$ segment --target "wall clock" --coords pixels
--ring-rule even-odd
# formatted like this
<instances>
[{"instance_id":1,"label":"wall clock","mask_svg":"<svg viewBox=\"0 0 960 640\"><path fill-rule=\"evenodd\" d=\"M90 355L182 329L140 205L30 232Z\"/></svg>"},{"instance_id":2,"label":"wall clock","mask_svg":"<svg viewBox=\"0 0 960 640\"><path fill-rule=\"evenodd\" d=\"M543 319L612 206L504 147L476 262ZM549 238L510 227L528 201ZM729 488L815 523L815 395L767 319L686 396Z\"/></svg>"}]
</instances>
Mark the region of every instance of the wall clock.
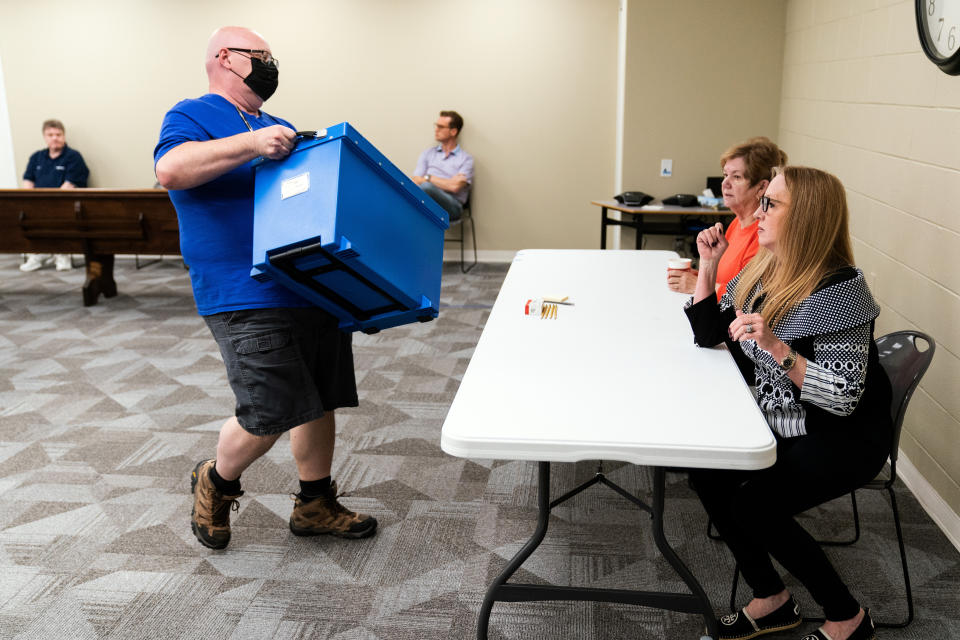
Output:
<instances>
[{"instance_id":1,"label":"wall clock","mask_svg":"<svg viewBox=\"0 0 960 640\"><path fill-rule=\"evenodd\" d=\"M943 71L951 75L960 75L960 0L915 0L918 33L922 48L927 57Z\"/></svg>"}]
</instances>

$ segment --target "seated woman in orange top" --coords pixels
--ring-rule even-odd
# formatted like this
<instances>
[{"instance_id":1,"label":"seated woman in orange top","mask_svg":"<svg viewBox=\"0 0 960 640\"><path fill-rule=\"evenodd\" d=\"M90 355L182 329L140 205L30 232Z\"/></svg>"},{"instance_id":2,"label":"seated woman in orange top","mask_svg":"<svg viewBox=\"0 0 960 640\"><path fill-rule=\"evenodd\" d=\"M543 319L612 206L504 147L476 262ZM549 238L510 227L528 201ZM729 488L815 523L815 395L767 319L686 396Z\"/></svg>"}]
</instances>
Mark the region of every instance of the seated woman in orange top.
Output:
<instances>
[{"instance_id":1,"label":"seated woman in orange top","mask_svg":"<svg viewBox=\"0 0 960 640\"><path fill-rule=\"evenodd\" d=\"M729 247L720 260L717 275L717 294L719 299L725 291L727 282L740 272L758 251L757 227L754 213L759 205L759 200L773 176L773 168L787 164L787 154L766 137L754 137L741 144L729 148L721 157L720 162L723 174L722 193L724 203L736 216L728 228L725 235ZM694 292L698 271L690 269L682 270L668 269L667 282L670 290L690 294Z\"/></svg>"}]
</instances>

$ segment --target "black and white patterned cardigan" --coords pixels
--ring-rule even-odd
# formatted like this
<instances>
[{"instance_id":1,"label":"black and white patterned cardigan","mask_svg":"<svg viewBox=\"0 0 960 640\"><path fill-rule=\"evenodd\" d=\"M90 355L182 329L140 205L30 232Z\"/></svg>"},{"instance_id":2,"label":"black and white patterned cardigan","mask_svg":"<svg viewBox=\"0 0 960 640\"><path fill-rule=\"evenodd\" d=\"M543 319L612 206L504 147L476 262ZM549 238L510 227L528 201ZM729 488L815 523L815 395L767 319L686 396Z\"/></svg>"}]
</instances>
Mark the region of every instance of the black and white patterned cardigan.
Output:
<instances>
[{"instance_id":1,"label":"black and white patterned cardigan","mask_svg":"<svg viewBox=\"0 0 960 640\"><path fill-rule=\"evenodd\" d=\"M815 292L788 312L772 332L808 360L801 391L791 380L772 355L761 348L752 340L736 343L730 340L727 329L736 316L733 302L740 276L733 278L719 303L711 296L695 304L690 300L685 307L698 347L712 347L724 342L733 353L746 379L756 385L758 402L774 432L785 439L813 432L817 429L871 422L879 431L890 428L890 399L889 382L879 363L873 336L873 324L880 311L869 290L862 272L853 266L838 270L825 279ZM753 293L762 292L762 282L757 284Z\"/></svg>"}]
</instances>

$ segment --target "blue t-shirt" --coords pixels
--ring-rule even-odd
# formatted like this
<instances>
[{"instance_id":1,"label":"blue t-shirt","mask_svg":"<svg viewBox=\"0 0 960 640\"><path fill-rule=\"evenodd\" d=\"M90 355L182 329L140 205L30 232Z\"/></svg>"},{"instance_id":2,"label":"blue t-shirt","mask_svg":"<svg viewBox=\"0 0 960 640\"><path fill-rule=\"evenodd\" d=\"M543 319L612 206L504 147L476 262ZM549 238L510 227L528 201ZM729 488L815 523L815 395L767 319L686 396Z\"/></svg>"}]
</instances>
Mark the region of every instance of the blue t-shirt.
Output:
<instances>
[{"instance_id":1,"label":"blue t-shirt","mask_svg":"<svg viewBox=\"0 0 960 640\"><path fill-rule=\"evenodd\" d=\"M314 307L308 300L271 281L261 283L251 278L254 207L254 172L252 160L207 183L190 189L169 191L169 196L177 211L180 230L181 253L189 269L196 303L200 315L245 309L280 307ZM261 111L260 117L240 113L234 105L220 95L208 94L199 98L181 101L165 115L154 155L155 163L170 150L186 142L219 139L247 132L246 120L254 130L278 124L294 128L290 123Z\"/></svg>"},{"instance_id":2,"label":"blue t-shirt","mask_svg":"<svg viewBox=\"0 0 960 640\"><path fill-rule=\"evenodd\" d=\"M32 181L37 188L58 188L68 181L80 188L86 188L89 171L80 153L64 145L61 155L54 159L50 158L48 149L43 149L32 154L28 162L23 179Z\"/></svg>"}]
</instances>

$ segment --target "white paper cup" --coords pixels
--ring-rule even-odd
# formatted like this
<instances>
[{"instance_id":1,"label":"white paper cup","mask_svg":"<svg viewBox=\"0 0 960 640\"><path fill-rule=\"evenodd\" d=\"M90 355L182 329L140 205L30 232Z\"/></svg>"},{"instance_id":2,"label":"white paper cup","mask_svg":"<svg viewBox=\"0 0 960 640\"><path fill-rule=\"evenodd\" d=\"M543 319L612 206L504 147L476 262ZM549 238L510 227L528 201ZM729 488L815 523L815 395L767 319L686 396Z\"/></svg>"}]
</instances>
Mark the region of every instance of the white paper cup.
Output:
<instances>
[{"instance_id":1,"label":"white paper cup","mask_svg":"<svg viewBox=\"0 0 960 640\"><path fill-rule=\"evenodd\" d=\"M683 270L690 269L692 260L689 258L677 258L675 259L670 259L668 262L668 268L671 269Z\"/></svg>"}]
</instances>

